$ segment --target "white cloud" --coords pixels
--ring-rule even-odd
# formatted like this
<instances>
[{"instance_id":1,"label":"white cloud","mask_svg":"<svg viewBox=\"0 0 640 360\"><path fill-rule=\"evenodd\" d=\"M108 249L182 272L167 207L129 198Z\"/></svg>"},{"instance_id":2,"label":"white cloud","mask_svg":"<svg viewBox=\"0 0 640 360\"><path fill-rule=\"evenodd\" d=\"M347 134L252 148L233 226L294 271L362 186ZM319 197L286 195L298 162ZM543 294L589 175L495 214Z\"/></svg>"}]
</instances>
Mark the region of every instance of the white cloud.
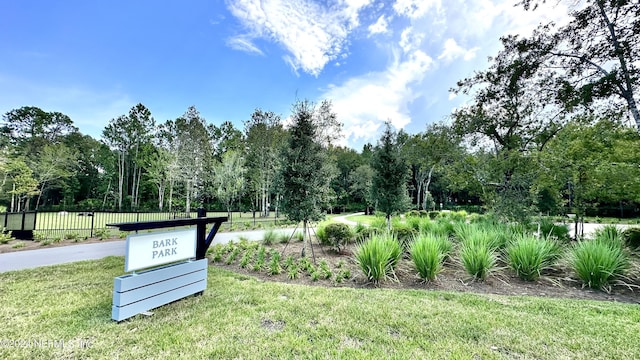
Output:
<instances>
[{"instance_id":1,"label":"white cloud","mask_svg":"<svg viewBox=\"0 0 640 360\"><path fill-rule=\"evenodd\" d=\"M425 36L425 33L416 33L410 25L409 27L405 28L401 34L399 45L403 49L405 53L408 53L419 48Z\"/></svg>"},{"instance_id":2,"label":"white cloud","mask_svg":"<svg viewBox=\"0 0 640 360\"><path fill-rule=\"evenodd\" d=\"M406 16L412 19L417 19L423 17L431 8L435 8L438 11L441 7L441 0L398 0L394 3L393 8L397 14L401 15Z\"/></svg>"},{"instance_id":3,"label":"white cloud","mask_svg":"<svg viewBox=\"0 0 640 360\"><path fill-rule=\"evenodd\" d=\"M328 7L309 0L240 0L228 3L229 10L250 32L246 35L252 38L265 38L270 39L278 43L288 51L290 55L285 58L295 71L299 69L311 74L317 76L328 62L336 58L343 52L347 45L347 38L351 30L359 25L358 14L372 0L341 0L334 6Z\"/></svg>"},{"instance_id":4,"label":"white cloud","mask_svg":"<svg viewBox=\"0 0 640 360\"><path fill-rule=\"evenodd\" d=\"M466 61L472 60L476 55L476 53L479 49L479 47L475 47L470 49L465 49L459 45L457 43L454 38L448 38L445 42L443 51L438 57L438 59L442 59L448 62L452 61L459 58L462 58Z\"/></svg>"},{"instance_id":5,"label":"white cloud","mask_svg":"<svg viewBox=\"0 0 640 360\"><path fill-rule=\"evenodd\" d=\"M376 22L372 24L368 27L369 35L379 34L383 34L388 32L388 23L384 15L381 15Z\"/></svg>"},{"instance_id":6,"label":"white cloud","mask_svg":"<svg viewBox=\"0 0 640 360\"><path fill-rule=\"evenodd\" d=\"M343 144L361 141L375 141L377 131L384 122L389 120L395 128L401 129L411 122L411 117L408 106L422 94L411 86L421 81L433 63L433 59L419 49L401 59L396 55L396 60L384 71L371 73L350 79L338 86L331 86L320 98L332 100L334 109L344 124L343 132L345 136Z\"/></svg>"},{"instance_id":7,"label":"white cloud","mask_svg":"<svg viewBox=\"0 0 640 360\"><path fill-rule=\"evenodd\" d=\"M244 35L232 37L227 40L227 45L233 49L255 54L264 55L264 53L255 45L253 43L250 38Z\"/></svg>"}]
</instances>

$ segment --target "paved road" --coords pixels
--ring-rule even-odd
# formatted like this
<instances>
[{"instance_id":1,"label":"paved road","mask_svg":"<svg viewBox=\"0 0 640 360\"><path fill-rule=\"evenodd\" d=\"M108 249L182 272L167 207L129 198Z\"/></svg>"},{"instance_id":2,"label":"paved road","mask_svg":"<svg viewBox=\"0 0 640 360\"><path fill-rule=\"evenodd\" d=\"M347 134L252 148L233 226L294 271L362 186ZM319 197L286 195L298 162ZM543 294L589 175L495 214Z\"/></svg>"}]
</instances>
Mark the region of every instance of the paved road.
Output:
<instances>
[{"instance_id":1,"label":"paved road","mask_svg":"<svg viewBox=\"0 0 640 360\"><path fill-rule=\"evenodd\" d=\"M125 240L96 243L65 246L34 250L22 251L0 254L0 272L40 267L41 266L53 265L78 261L100 259L109 256L124 256L125 252ZM214 239L214 244L221 243L227 243L232 240L236 241L241 237L254 241L263 239L264 230L257 230L255 231L250 231L223 233L218 233ZM274 231L290 234L294 229L280 229Z\"/></svg>"},{"instance_id":2,"label":"paved road","mask_svg":"<svg viewBox=\"0 0 640 360\"><path fill-rule=\"evenodd\" d=\"M358 223L350 220L345 219L347 218L347 217L359 215L363 215L366 213L362 212L358 212L360 213L355 213L341 216L335 217L332 219L335 221L346 224L352 226L356 226L357 224Z\"/></svg>"}]
</instances>

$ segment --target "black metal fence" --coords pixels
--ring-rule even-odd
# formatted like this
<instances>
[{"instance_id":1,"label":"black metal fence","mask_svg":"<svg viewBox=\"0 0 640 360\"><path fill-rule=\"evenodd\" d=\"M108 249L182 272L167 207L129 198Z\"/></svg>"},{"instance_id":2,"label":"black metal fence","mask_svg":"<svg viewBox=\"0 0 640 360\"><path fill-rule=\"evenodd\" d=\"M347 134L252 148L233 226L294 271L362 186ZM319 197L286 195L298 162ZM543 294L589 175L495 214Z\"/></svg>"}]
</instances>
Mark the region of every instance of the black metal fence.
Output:
<instances>
[{"instance_id":1,"label":"black metal fence","mask_svg":"<svg viewBox=\"0 0 640 360\"><path fill-rule=\"evenodd\" d=\"M97 211L68 211L49 212L4 213L0 214L0 224L4 224L5 231L13 231L15 235L22 230L34 231L31 233L35 239L52 239L98 237L111 237L120 235L118 230L105 226L108 224L128 222L137 222L186 218L197 218L197 212L119 212ZM272 225L284 221L282 217L278 218L270 217L264 218L256 217L254 213L243 213L235 212L223 226L223 230L241 230ZM227 216L227 212L223 211L207 212L207 217Z\"/></svg>"}]
</instances>

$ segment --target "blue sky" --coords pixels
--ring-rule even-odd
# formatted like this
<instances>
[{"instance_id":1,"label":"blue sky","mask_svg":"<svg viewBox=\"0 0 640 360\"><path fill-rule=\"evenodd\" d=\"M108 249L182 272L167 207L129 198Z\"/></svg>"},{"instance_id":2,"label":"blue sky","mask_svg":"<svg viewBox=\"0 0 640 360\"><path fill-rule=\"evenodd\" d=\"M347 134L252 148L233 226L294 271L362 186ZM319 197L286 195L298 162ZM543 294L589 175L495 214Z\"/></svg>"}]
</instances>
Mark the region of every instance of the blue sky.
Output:
<instances>
[{"instance_id":1,"label":"blue sky","mask_svg":"<svg viewBox=\"0 0 640 360\"><path fill-rule=\"evenodd\" d=\"M499 36L509 33L526 34L540 23L567 21L567 8L553 4L531 13L514 6L514 1L488 0L400 0L394 1L348 0L313 1L309 0L165 1L74 1L2 0L0 8L0 114L22 106L37 106L48 111L59 111L69 115L82 132L98 138L109 120L123 114L140 101L149 108L157 122L178 118L193 104L208 122L216 124L229 120L242 130L242 122L258 107L288 116L295 99L331 100L339 120L344 123L344 144L359 150L365 142L375 143L384 121L390 120L395 127L411 133L423 131L428 123L445 120L454 108L462 105L468 99L452 96L448 90L459 80L488 65L486 58L499 50Z\"/></svg>"}]
</instances>

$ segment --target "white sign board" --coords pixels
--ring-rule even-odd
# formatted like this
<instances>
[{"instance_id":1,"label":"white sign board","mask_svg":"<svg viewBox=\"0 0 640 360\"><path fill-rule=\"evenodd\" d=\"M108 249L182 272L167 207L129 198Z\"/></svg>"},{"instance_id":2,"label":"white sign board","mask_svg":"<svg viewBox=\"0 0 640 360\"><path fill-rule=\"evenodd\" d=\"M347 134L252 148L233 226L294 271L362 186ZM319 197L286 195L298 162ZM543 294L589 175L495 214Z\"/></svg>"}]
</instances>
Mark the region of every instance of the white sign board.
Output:
<instances>
[{"instance_id":1,"label":"white sign board","mask_svg":"<svg viewBox=\"0 0 640 360\"><path fill-rule=\"evenodd\" d=\"M192 258L196 257L196 229L189 229L185 230L181 230L143 234L129 235L126 240L125 267L125 272L128 272L160 265Z\"/></svg>"}]
</instances>

